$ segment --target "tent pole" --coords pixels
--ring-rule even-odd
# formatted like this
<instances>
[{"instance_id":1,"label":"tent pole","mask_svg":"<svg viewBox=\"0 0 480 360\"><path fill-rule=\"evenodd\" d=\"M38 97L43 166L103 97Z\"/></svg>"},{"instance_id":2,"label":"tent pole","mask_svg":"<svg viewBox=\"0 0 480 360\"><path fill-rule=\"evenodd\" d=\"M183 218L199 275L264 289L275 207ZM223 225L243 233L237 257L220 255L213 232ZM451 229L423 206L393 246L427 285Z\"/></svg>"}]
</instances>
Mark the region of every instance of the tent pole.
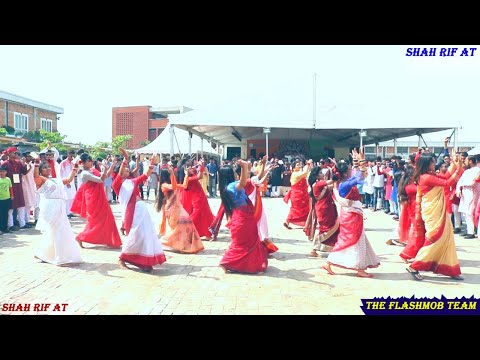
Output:
<instances>
[{"instance_id":1,"label":"tent pole","mask_svg":"<svg viewBox=\"0 0 480 360\"><path fill-rule=\"evenodd\" d=\"M191 144L192 134L193 133L189 132L188 143L188 150L190 155L192 152L192 148Z\"/></svg>"},{"instance_id":2,"label":"tent pole","mask_svg":"<svg viewBox=\"0 0 480 360\"><path fill-rule=\"evenodd\" d=\"M174 129L173 125L170 124L169 133L170 131L170 156L173 156L174 154L174 145L173 141L174 137Z\"/></svg>"},{"instance_id":3,"label":"tent pole","mask_svg":"<svg viewBox=\"0 0 480 360\"><path fill-rule=\"evenodd\" d=\"M201 138L201 157L202 159L204 155L203 152L203 138Z\"/></svg>"}]
</instances>

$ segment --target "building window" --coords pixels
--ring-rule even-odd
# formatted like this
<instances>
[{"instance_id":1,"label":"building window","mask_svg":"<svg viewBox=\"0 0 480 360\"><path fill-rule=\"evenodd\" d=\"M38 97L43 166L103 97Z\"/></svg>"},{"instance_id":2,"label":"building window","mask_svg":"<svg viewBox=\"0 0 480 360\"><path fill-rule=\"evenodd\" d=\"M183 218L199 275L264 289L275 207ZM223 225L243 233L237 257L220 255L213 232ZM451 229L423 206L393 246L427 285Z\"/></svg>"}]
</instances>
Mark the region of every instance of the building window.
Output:
<instances>
[{"instance_id":1,"label":"building window","mask_svg":"<svg viewBox=\"0 0 480 360\"><path fill-rule=\"evenodd\" d=\"M46 131L48 132L52 132L52 125L53 121L49 119L43 118L41 118L41 129Z\"/></svg>"},{"instance_id":2,"label":"building window","mask_svg":"<svg viewBox=\"0 0 480 360\"><path fill-rule=\"evenodd\" d=\"M15 130L28 132L28 115L15 112L14 115L14 126Z\"/></svg>"},{"instance_id":3,"label":"building window","mask_svg":"<svg viewBox=\"0 0 480 360\"><path fill-rule=\"evenodd\" d=\"M408 155L408 147L406 146L397 146L397 155Z\"/></svg>"}]
</instances>

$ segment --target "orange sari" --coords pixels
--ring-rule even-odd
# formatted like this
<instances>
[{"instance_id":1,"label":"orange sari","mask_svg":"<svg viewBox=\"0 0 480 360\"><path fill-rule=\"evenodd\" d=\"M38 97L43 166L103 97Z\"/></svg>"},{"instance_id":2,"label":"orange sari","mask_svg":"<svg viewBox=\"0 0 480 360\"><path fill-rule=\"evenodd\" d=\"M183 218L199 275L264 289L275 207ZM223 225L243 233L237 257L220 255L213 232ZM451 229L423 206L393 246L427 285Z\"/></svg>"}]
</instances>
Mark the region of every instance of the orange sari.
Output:
<instances>
[{"instance_id":1,"label":"orange sari","mask_svg":"<svg viewBox=\"0 0 480 360\"><path fill-rule=\"evenodd\" d=\"M162 244L172 249L182 253L195 254L205 249L199 235L189 215L182 205L179 198L179 191L180 187L177 183L174 174L171 178L172 184L162 184L161 189L165 196L166 202L162 209L162 220L160 226L160 234L162 237Z\"/></svg>"}]
</instances>

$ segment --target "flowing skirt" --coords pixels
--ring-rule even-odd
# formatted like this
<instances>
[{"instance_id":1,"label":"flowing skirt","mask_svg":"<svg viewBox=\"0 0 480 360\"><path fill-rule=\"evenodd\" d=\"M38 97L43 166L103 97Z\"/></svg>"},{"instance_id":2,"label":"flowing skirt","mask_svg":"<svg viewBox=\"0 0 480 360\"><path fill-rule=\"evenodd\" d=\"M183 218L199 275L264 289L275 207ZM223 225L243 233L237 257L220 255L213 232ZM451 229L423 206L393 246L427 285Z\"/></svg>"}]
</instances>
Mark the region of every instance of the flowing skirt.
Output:
<instances>
[{"instance_id":1,"label":"flowing skirt","mask_svg":"<svg viewBox=\"0 0 480 360\"><path fill-rule=\"evenodd\" d=\"M110 247L117 248L121 247L122 243L112 211L105 194L103 183L96 183L88 182L79 187L71 208L71 212L78 214L87 219L87 223L83 231L77 235L76 239L79 241L95 244L105 245Z\"/></svg>"},{"instance_id":2,"label":"flowing skirt","mask_svg":"<svg viewBox=\"0 0 480 360\"><path fill-rule=\"evenodd\" d=\"M214 216L211 211L208 201L204 193L190 191L189 197L191 200L192 210L190 214L190 217L195 226L200 236L213 237L209 229L210 226L214 220Z\"/></svg>"},{"instance_id":3,"label":"flowing skirt","mask_svg":"<svg viewBox=\"0 0 480 360\"><path fill-rule=\"evenodd\" d=\"M379 266L380 262L369 242L365 233L363 225L363 214L355 212L347 211L343 208L340 211L340 228L335 245L328 257L327 261L334 265L345 268L355 270L364 270L368 268L375 268Z\"/></svg>"},{"instance_id":4,"label":"flowing skirt","mask_svg":"<svg viewBox=\"0 0 480 360\"><path fill-rule=\"evenodd\" d=\"M291 201L291 205L290 210L287 217L287 222L299 226L304 227L306 223L310 209L310 198L307 191L300 190L292 186L290 190L284 198L284 202Z\"/></svg>"},{"instance_id":5,"label":"flowing skirt","mask_svg":"<svg viewBox=\"0 0 480 360\"><path fill-rule=\"evenodd\" d=\"M166 215L167 219L166 228L166 233L162 238L162 244L174 250L184 253L195 254L205 249L199 235L188 213L180 205L178 207L169 211L168 215Z\"/></svg>"},{"instance_id":6,"label":"flowing skirt","mask_svg":"<svg viewBox=\"0 0 480 360\"><path fill-rule=\"evenodd\" d=\"M256 273L265 271L268 265L268 252L266 247L260 240L257 226L254 219L254 210L251 204L239 207L233 210L232 216L230 222L230 228L232 241L220 262L220 264L228 270L247 273Z\"/></svg>"},{"instance_id":7,"label":"flowing skirt","mask_svg":"<svg viewBox=\"0 0 480 360\"><path fill-rule=\"evenodd\" d=\"M122 248L120 259L124 261L139 267L149 267L162 264L166 260L161 243L156 233L155 227L144 201L137 201L135 207L135 212L132 225L129 233Z\"/></svg>"},{"instance_id":8,"label":"flowing skirt","mask_svg":"<svg viewBox=\"0 0 480 360\"><path fill-rule=\"evenodd\" d=\"M50 199L41 197L40 204L41 209L36 227L36 229L42 231L42 236L34 255L41 260L55 265L59 265L82 262L79 245L75 240L75 236L73 232L67 217L65 200L61 199Z\"/></svg>"}]
</instances>

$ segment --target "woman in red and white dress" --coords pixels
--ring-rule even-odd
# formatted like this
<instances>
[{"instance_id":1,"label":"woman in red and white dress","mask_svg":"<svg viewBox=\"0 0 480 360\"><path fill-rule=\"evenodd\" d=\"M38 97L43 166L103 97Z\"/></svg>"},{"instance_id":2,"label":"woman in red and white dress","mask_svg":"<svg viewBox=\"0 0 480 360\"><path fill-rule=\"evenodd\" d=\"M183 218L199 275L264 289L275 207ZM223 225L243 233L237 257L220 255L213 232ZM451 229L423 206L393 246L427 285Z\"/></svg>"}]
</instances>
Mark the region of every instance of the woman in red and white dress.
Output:
<instances>
[{"instance_id":1,"label":"woman in red and white dress","mask_svg":"<svg viewBox=\"0 0 480 360\"><path fill-rule=\"evenodd\" d=\"M352 177L352 167L345 162L338 163L337 170L340 176L338 189L334 189L334 199L338 207L338 213L340 226L337 241L327 259L327 263L322 266L329 274L334 275L331 265L357 271L357 276L371 278L373 274L368 274L365 270L369 268L377 268L380 264L379 259L371 246L365 233L363 218L363 209L357 184L362 184L366 175L367 170L364 165L359 165L360 161L364 161L364 156L361 151L359 155L355 149L352 154L355 170Z\"/></svg>"},{"instance_id":2,"label":"woman in red and white dress","mask_svg":"<svg viewBox=\"0 0 480 360\"><path fill-rule=\"evenodd\" d=\"M265 169L265 165L267 160L267 156L263 156L265 157L261 160L260 173L251 177L246 179L245 190L247 196L248 196L254 207L254 217L257 223L258 233L259 231L260 241L266 246L269 253L273 253L279 250L278 248L270 239L268 231L268 223L266 213L262 203L260 192L261 187L268 177L268 172L279 165L268 165ZM241 173L241 168L239 165L235 171L240 178ZM251 164L249 161L248 165L249 165L247 177L251 174Z\"/></svg>"},{"instance_id":3,"label":"woman in red and white dress","mask_svg":"<svg viewBox=\"0 0 480 360\"><path fill-rule=\"evenodd\" d=\"M115 169L117 174L113 182L112 187L118 197L122 211L122 228L127 236L123 245L121 254L119 258L119 263L122 268L128 268L125 263L131 264L146 272L153 272L153 266L163 264L166 260L162 246L157 234L153 221L145 203L140 197L139 184L145 182L152 172L155 166L156 154L154 154L151 160L151 164L146 173L135 178L129 178L130 172L128 164L126 160L122 161L119 167ZM120 148L120 150L125 159L128 159L128 155L124 149Z\"/></svg>"},{"instance_id":4,"label":"woman in red and white dress","mask_svg":"<svg viewBox=\"0 0 480 360\"><path fill-rule=\"evenodd\" d=\"M87 223L83 231L75 237L83 249L83 242L99 245L105 245L112 248L120 248L122 244L115 220L109 203L106 196L103 182L106 177L111 175L113 170L113 166L101 173L96 169L93 168L93 161L91 157L88 153L81 154L79 163L83 164L83 170L81 174L81 180L82 184L77 191L70 212L78 214L87 219Z\"/></svg>"}]
</instances>

